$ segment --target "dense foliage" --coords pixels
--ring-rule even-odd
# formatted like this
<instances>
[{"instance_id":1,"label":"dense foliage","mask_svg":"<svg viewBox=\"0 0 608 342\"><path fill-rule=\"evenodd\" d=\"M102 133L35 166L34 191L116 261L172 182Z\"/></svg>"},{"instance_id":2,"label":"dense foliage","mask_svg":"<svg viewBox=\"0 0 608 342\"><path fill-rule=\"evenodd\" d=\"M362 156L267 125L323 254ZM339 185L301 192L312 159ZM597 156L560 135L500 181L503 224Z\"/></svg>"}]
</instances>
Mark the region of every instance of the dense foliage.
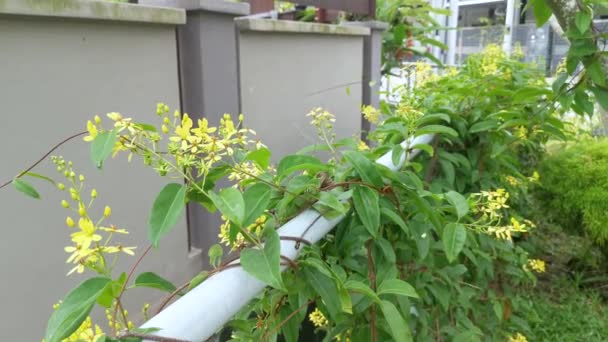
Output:
<instances>
[{"instance_id":1,"label":"dense foliage","mask_svg":"<svg viewBox=\"0 0 608 342\"><path fill-rule=\"evenodd\" d=\"M604 139L597 140L587 139L567 147L557 149L541 163L540 172L542 181L538 196L546 212L560 225L564 228L586 235L599 245L605 245L608 240L608 190L608 141Z\"/></svg>"}]
</instances>

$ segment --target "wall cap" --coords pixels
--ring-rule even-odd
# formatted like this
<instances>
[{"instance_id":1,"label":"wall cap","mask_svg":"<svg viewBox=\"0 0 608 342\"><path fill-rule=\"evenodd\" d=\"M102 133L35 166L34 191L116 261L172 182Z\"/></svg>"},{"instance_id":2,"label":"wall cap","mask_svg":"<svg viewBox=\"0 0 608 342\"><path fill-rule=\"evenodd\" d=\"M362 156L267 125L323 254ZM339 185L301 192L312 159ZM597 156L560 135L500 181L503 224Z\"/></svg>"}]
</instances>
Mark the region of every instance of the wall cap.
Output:
<instances>
[{"instance_id":1,"label":"wall cap","mask_svg":"<svg viewBox=\"0 0 608 342\"><path fill-rule=\"evenodd\" d=\"M44 0L40 1L24 0L2 0L0 3L0 14L5 15L16 15L83 19L134 22L177 25L178 24L185 24L186 20L185 11L182 9L155 7L125 3L116 3L107 1L93 0Z\"/></svg>"},{"instance_id":2,"label":"wall cap","mask_svg":"<svg viewBox=\"0 0 608 342\"><path fill-rule=\"evenodd\" d=\"M240 16L245 16L250 14L250 7L249 3L220 0L139 0L139 4L143 4L153 6L180 8L190 11L202 11L215 12L225 14L230 14Z\"/></svg>"},{"instance_id":3,"label":"wall cap","mask_svg":"<svg viewBox=\"0 0 608 342\"><path fill-rule=\"evenodd\" d=\"M237 27L240 31L282 32L295 33L329 34L332 35L343 35L366 36L370 35L370 30L368 27L364 27L352 25L335 25L303 22L282 20L262 19L254 19L244 17L246 18L236 18L235 20Z\"/></svg>"},{"instance_id":4,"label":"wall cap","mask_svg":"<svg viewBox=\"0 0 608 342\"><path fill-rule=\"evenodd\" d=\"M377 21L373 20L374 21L361 21L345 22L344 25L349 25L363 27L367 27L373 30L381 30L383 31L388 29L389 28L389 24L385 22L381 21Z\"/></svg>"}]
</instances>

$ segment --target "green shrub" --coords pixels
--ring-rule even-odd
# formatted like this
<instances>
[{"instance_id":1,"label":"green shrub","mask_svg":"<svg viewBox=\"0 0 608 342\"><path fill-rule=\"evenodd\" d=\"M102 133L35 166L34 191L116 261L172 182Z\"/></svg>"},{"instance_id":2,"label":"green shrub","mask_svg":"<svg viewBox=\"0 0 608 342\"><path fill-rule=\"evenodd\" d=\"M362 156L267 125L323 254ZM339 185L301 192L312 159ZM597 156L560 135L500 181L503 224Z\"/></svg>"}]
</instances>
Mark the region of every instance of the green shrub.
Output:
<instances>
[{"instance_id":1,"label":"green shrub","mask_svg":"<svg viewBox=\"0 0 608 342\"><path fill-rule=\"evenodd\" d=\"M566 229L579 232L589 236L596 243L601 246L605 245L608 239L608 139L600 140L586 140L560 150L556 151L541 163L540 171L541 177L541 188L538 196L542 204L546 209L551 219Z\"/></svg>"}]
</instances>

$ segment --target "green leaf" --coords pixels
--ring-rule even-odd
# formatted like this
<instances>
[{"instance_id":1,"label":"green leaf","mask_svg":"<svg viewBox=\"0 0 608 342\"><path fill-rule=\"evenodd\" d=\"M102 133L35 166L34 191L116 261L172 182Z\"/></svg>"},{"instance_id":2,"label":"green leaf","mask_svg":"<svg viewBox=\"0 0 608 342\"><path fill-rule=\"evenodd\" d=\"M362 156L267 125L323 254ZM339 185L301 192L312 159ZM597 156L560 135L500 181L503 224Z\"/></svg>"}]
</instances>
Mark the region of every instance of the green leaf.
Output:
<instances>
[{"instance_id":1,"label":"green leaf","mask_svg":"<svg viewBox=\"0 0 608 342\"><path fill-rule=\"evenodd\" d=\"M209 248L208 252L209 260L210 265L214 267L218 267L221 262L222 257L224 252L222 246L218 244L214 244Z\"/></svg>"},{"instance_id":2,"label":"green leaf","mask_svg":"<svg viewBox=\"0 0 608 342\"><path fill-rule=\"evenodd\" d=\"M200 284L209 277L209 272L207 271L202 271L194 277L191 280L188 286L188 291L192 290L194 288Z\"/></svg>"},{"instance_id":3,"label":"green leaf","mask_svg":"<svg viewBox=\"0 0 608 342\"><path fill-rule=\"evenodd\" d=\"M466 236L467 236L465 227L460 224L451 223L446 225L443 232L442 239L445 254L449 262L454 261L464 246L466 241Z\"/></svg>"},{"instance_id":4,"label":"green leaf","mask_svg":"<svg viewBox=\"0 0 608 342\"><path fill-rule=\"evenodd\" d=\"M46 333L44 338L46 342L60 342L72 334L81 324L89 314L96 302L97 298L103 291L110 280L109 278L101 277L94 277L83 282L77 287L68 293L62 302L59 308L53 312L47 324Z\"/></svg>"},{"instance_id":5,"label":"green leaf","mask_svg":"<svg viewBox=\"0 0 608 342\"><path fill-rule=\"evenodd\" d=\"M245 160L249 160L254 162L258 164L263 170L267 169L270 163L271 152L266 148L261 148L250 152L246 155Z\"/></svg>"},{"instance_id":6,"label":"green leaf","mask_svg":"<svg viewBox=\"0 0 608 342\"><path fill-rule=\"evenodd\" d=\"M409 230L405 222L397 213L390 209L385 207L384 207L382 208L381 209L381 214L396 224L407 234L409 234Z\"/></svg>"},{"instance_id":7,"label":"green leaf","mask_svg":"<svg viewBox=\"0 0 608 342\"><path fill-rule=\"evenodd\" d=\"M546 0L533 0L529 3L533 6L533 12L536 19L536 23L537 27L541 27L548 21L552 14L552 12L547 3Z\"/></svg>"},{"instance_id":8,"label":"green leaf","mask_svg":"<svg viewBox=\"0 0 608 342\"><path fill-rule=\"evenodd\" d=\"M608 91L598 87L592 87L591 89L595 97L598 102L604 109L608 110Z\"/></svg>"},{"instance_id":9,"label":"green leaf","mask_svg":"<svg viewBox=\"0 0 608 342\"><path fill-rule=\"evenodd\" d=\"M344 283L344 287L349 290L354 292L359 293L371 299L378 304L380 304L380 299L376 293L367 285L360 281L353 280L349 280Z\"/></svg>"},{"instance_id":10,"label":"green leaf","mask_svg":"<svg viewBox=\"0 0 608 342\"><path fill-rule=\"evenodd\" d=\"M590 25L592 21L592 18L590 14L586 12L580 11L576 13L575 18L575 24L578 29L581 33L585 33L586 31L590 29Z\"/></svg>"},{"instance_id":11,"label":"green leaf","mask_svg":"<svg viewBox=\"0 0 608 342\"><path fill-rule=\"evenodd\" d=\"M163 188L157 196L152 207L149 220L149 225L148 236L153 246L157 247L161 237L170 231L177 222L181 215L185 206L186 192L187 189L184 185L176 183L170 183Z\"/></svg>"},{"instance_id":12,"label":"green leaf","mask_svg":"<svg viewBox=\"0 0 608 342\"><path fill-rule=\"evenodd\" d=\"M49 177L37 173L31 172L27 172L23 174L34 178L36 178L41 179L47 181L52 184L55 185L55 181Z\"/></svg>"},{"instance_id":13,"label":"green leaf","mask_svg":"<svg viewBox=\"0 0 608 342\"><path fill-rule=\"evenodd\" d=\"M484 121L476 122L476 123L472 125L469 129L469 133L477 133L496 129L499 125L499 122L495 120L486 120Z\"/></svg>"},{"instance_id":14,"label":"green leaf","mask_svg":"<svg viewBox=\"0 0 608 342\"><path fill-rule=\"evenodd\" d=\"M293 172L299 170L307 170L310 174L314 174L318 171L327 169L327 166L318 159L312 156L304 155L290 155L283 158L279 163L277 170L277 175L279 179L283 179L285 177L289 175Z\"/></svg>"},{"instance_id":15,"label":"green leaf","mask_svg":"<svg viewBox=\"0 0 608 342\"><path fill-rule=\"evenodd\" d=\"M343 285L343 284L339 283L338 286L338 293L341 306L341 310L349 314L352 314L352 303L350 295L348 291Z\"/></svg>"},{"instance_id":16,"label":"green leaf","mask_svg":"<svg viewBox=\"0 0 608 342\"><path fill-rule=\"evenodd\" d=\"M113 280L107 284L104 290L98 297L96 303L106 308L110 308L112 304L115 297L117 297L125 284L127 279L127 275L124 271L116 280Z\"/></svg>"},{"instance_id":17,"label":"green leaf","mask_svg":"<svg viewBox=\"0 0 608 342\"><path fill-rule=\"evenodd\" d=\"M413 341L412 337L411 332L407 323L396 307L390 302L383 300L380 305L382 313L385 319L388 324L390 333L393 337L393 341L398 342L408 342Z\"/></svg>"},{"instance_id":18,"label":"green leaf","mask_svg":"<svg viewBox=\"0 0 608 342\"><path fill-rule=\"evenodd\" d=\"M303 267L302 270L303 278L321 297L329 312L332 317L337 317L342 311L342 305L339 298L339 294L335 282L335 280L321 273L315 269L308 267Z\"/></svg>"},{"instance_id":19,"label":"green leaf","mask_svg":"<svg viewBox=\"0 0 608 342\"><path fill-rule=\"evenodd\" d=\"M134 123L133 125L136 127L141 129L142 130L150 132L157 132L157 128L153 125L144 123Z\"/></svg>"},{"instance_id":20,"label":"green leaf","mask_svg":"<svg viewBox=\"0 0 608 342\"><path fill-rule=\"evenodd\" d=\"M345 159L350 163L351 163L363 181L367 183L371 184L377 187L383 186L383 180L374 163L362 154L358 152L354 151L348 151L344 153Z\"/></svg>"},{"instance_id":21,"label":"green leaf","mask_svg":"<svg viewBox=\"0 0 608 342\"><path fill-rule=\"evenodd\" d=\"M138 275L134 283L133 287L145 287L157 289L163 291L170 293L175 292L176 288L171 282L167 280L155 273L151 272L145 272Z\"/></svg>"},{"instance_id":22,"label":"green leaf","mask_svg":"<svg viewBox=\"0 0 608 342\"><path fill-rule=\"evenodd\" d=\"M280 269L280 239L277 232L272 228L265 231L266 238L263 250L256 248L248 248L242 251L240 257L240 262L244 270L257 279L275 288L285 290L285 286L282 281Z\"/></svg>"},{"instance_id":23,"label":"green leaf","mask_svg":"<svg viewBox=\"0 0 608 342\"><path fill-rule=\"evenodd\" d=\"M469 207L467 199L459 193L454 191L450 191L445 194L446 198L450 204L452 204L456 210L457 215L459 219L465 216L469 212Z\"/></svg>"},{"instance_id":24,"label":"green leaf","mask_svg":"<svg viewBox=\"0 0 608 342\"><path fill-rule=\"evenodd\" d=\"M416 132L416 136L419 136L425 134L444 134L449 135L453 137L458 137L458 132L453 129L453 128L441 125L429 125L417 129Z\"/></svg>"},{"instance_id":25,"label":"green leaf","mask_svg":"<svg viewBox=\"0 0 608 342\"><path fill-rule=\"evenodd\" d=\"M586 74L590 76L594 83L600 86L605 86L606 84L605 75L602 64L603 63L598 60L597 60L593 62L593 63L586 67Z\"/></svg>"},{"instance_id":26,"label":"green leaf","mask_svg":"<svg viewBox=\"0 0 608 342\"><path fill-rule=\"evenodd\" d=\"M32 185L31 185L27 182L19 178L15 178L12 182L15 189L23 193L28 196L36 199L40 199L40 195L39 194Z\"/></svg>"},{"instance_id":27,"label":"green leaf","mask_svg":"<svg viewBox=\"0 0 608 342\"><path fill-rule=\"evenodd\" d=\"M113 148L118 139L118 133L114 130L99 133L91 143L90 152L91 158L94 164L97 168L101 169L105 160L111 155Z\"/></svg>"},{"instance_id":28,"label":"green leaf","mask_svg":"<svg viewBox=\"0 0 608 342\"><path fill-rule=\"evenodd\" d=\"M428 144L418 144L411 147L412 150L420 150L426 152L429 156L433 156L434 154L434 150L432 146ZM396 166L396 163L392 163L395 164Z\"/></svg>"},{"instance_id":29,"label":"green leaf","mask_svg":"<svg viewBox=\"0 0 608 342\"><path fill-rule=\"evenodd\" d=\"M389 294L410 297L415 298L419 298L417 293L413 286L406 282L400 279L392 278L393 279L388 279L382 282L378 288L377 292L380 296Z\"/></svg>"},{"instance_id":30,"label":"green leaf","mask_svg":"<svg viewBox=\"0 0 608 342\"><path fill-rule=\"evenodd\" d=\"M267 185L262 183L258 183L248 188L243 194L244 201L245 205L245 217L243 222L243 226L246 227L251 224L259 217L261 216L268 207L271 197L271 188Z\"/></svg>"},{"instance_id":31,"label":"green leaf","mask_svg":"<svg viewBox=\"0 0 608 342\"><path fill-rule=\"evenodd\" d=\"M226 218L238 225L242 226L245 218L245 202L243 196L240 191L231 187L223 189L217 194L211 192L207 193L215 205Z\"/></svg>"},{"instance_id":32,"label":"green leaf","mask_svg":"<svg viewBox=\"0 0 608 342\"><path fill-rule=\"evenodd\" d=\"M319 195L319 199L313 206L318 212L329 218L334 218L347 212L349 208L349 206L341 201L337 194L333 192L321 192Z\"/></svg>"},{"instance_id":33,"label":"green leaf","mask_svg":"<svg viewBox=\"0 0 608 342\"><path fill-rule=\"evenodd\" d=\"M359 218L371 236L375 238L377 237L380 224L380 219L379 196L377 192L365 186L355 186L353 194L353 202L355 210Z\"/></svg>"}]
</instances>

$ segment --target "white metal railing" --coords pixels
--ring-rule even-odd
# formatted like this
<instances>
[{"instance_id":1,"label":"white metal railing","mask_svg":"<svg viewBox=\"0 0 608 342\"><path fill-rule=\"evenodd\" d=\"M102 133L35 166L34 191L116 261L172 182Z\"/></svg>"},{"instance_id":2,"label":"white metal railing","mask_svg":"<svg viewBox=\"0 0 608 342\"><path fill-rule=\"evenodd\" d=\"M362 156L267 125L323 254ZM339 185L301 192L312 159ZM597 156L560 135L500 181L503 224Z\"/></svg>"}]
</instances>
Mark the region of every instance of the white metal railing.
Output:
<instances>
[{"instance_id":1,"label":"white metal railing","mask_svg":"<svg viewBox=\"0 0 608 342\"><path fill-rule=\"evenodd\" d=\"M254 298L266 287L264 283L251 276L240 267L234 267L222 271L212 276L145 323L141 328L160 328L154 334L159 336L190 341L203 341L211 337L248 303ZM320 240L340 222L343 217L327 219L314 210L309 209L300 214L278 229L278 234L282 237L298 237L314 243ZM405 161L414 157L420 152L414 148L410 153L404 152L397 165L392 162L392 151L379 158L376 162L395 171L399 169ZM297 242L289 240L281 240L281 254L295 261L300 251L296 246ZM427 134L402 142L405 152L418 145L432 142L433 135Z\"/></svg>"}]
</instances>

